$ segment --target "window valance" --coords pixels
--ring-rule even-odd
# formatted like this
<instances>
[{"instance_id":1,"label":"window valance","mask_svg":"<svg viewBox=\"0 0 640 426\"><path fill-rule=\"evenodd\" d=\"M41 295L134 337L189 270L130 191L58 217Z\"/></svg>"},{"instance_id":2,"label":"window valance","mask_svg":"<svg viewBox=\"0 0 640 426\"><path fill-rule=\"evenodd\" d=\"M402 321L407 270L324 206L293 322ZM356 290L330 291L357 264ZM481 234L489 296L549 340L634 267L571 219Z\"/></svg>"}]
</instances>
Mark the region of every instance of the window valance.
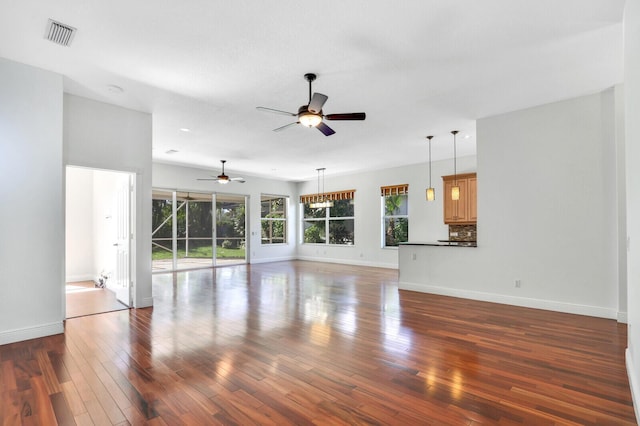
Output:
<instances>
[{"instance_id":1,"label":"window valance","mask_svg":"<svg viewBox=\"0 0 640 426\"><path fill-rule=\"evenodd\" d=\"M409 184L401 184L399 185L382 186L381 189L381 196L399 195L403 195L408 194L408 192Z\"/></svg>"},{"instance_id":2,"label":"window valance","mask_svg":"<svg viewBox=\"0 0 640 426\"><path fill-rule=\"evenodd\" d=\"M339 200L350 200L354 198L355 188L350 190L336 191L332 192L328 192L321 194L308 194L300 196L300 203L309 203L320 202L324 200L336 201Z\"/></svg>"}]
</instances>

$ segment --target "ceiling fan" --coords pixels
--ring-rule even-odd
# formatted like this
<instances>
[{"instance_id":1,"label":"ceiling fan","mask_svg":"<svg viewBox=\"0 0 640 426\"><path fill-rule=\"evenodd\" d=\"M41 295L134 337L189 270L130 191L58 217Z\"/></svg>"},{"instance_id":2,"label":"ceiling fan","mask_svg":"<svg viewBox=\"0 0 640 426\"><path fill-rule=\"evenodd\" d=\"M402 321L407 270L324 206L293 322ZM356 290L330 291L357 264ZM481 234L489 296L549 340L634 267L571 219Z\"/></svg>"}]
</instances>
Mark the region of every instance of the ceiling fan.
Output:
<instances>
[{"instance_id":1,"label":"ceiling fan","mask_svg":"<svg viewBox=\"0 0 640 426\"><path fill-rule=\"evenodd\" d=\"M245 183L245 179L241 177L235 177L231 178L225 174L224 168L225 166L226 160L221 160L222 166L222 170L221 174L216 177L212 178L200 178L196 180L205 181L214 181L220 184L226 184L230 182L234 182Z\"/></svg>"},{"instance_id":2,"label":"ceiling fan","mask_svg":"<svg viewBox=\"0 0 640 426\"><path fill-rule=\"evenodd\" d=\"M312 94L312 82L317 78L316 74L308 73L303 76L309 82L309 103L299 107L298 113L294 113L265 107L257 107L258 110L282 114L294 117L298 117L298 121L274 129L274 131L280 131L296 124L300 124L309 127L315 127L322 132L325 136L330 136L336 132L323 122L326 120L340 120L344 121L351 120L365 120L366 116L365 112L355 113L323 114L322 108L329 97L317 92Z\"/></svg>"}]
</instances>

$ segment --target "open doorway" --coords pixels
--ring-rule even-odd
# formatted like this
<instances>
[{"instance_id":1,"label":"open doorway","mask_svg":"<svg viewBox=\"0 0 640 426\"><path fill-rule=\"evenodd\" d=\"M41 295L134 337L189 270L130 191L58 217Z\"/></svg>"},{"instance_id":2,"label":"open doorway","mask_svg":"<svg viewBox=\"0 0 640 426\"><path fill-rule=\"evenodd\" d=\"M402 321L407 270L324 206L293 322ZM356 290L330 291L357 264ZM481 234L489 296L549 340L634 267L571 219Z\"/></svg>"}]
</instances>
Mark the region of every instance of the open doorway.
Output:
<instances>
[{"instance_id":1,"label":"open doorway","mask_svg":"<svg viewBox=\"0 0 640 426\"><path fill-rule=\"evenodd\" d=\"M132 231L131 225L134 214L133 192L135 187L135 174L123 172L68 166L66 172L66 318L68 318L130 308L133 282L131 274Z\"/></svg>"}]
</instances>

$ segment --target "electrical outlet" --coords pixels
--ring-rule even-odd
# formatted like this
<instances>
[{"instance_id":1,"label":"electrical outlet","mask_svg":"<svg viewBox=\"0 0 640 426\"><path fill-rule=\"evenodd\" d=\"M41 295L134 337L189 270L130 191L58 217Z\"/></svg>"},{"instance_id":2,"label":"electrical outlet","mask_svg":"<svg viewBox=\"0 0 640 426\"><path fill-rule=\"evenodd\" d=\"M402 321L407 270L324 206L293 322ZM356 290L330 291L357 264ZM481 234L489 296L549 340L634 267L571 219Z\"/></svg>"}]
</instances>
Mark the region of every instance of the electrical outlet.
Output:
<instances>
[{"instance_id":1,"label":"electrical outlet","mask_svg":"<svg viewBox=\"0 0 640 426\"><path fill-rule=\"evenodd\" d=\"M412 260L416 260L416 253L412 253Z\"/></svg>"},{"instance_id":2,"label":"electrical outlet","mask_svg":"<svg viewBox=\"0 0 640 426\"><path fill-rule=\"evenodd\" d=\"M515 287L517 288L521 288L521 280L515 280Z\"/></svg>"}]
</instances>

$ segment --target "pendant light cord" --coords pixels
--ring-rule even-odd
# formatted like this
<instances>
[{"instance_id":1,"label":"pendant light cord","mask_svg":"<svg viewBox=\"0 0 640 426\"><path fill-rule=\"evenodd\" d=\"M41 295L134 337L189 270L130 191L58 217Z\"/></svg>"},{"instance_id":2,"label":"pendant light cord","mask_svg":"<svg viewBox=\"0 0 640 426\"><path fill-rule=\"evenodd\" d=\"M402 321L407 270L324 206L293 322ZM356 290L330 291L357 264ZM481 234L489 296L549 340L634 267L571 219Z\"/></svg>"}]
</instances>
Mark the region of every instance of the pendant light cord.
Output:
<instances>
[{"instance_id":1,"label":"pendant light cord","mask_svg":"<svg viewBox=\"0 0 640 426\"><path fill-rule=\"evenodd\" d=\"M431 161L431 139L434 137L432 136L427 136L428 142L429 142L428 146L429 152L429 188L433 187L432 186L432 173L431 166L432 168Z\"/></svg>"},{"instance_id":2,"label":"pendant light cord","mask_svg":"<svg viewBox=\"0 0 640 426\"><path fill-rule=\"evenodd\" d=\"M451 132L453 134L454 138L454 185L458 186L457 185L457 171L456 156L457 158L456 151L456 136L458 132L459 131L455 130Z\"/></svg>"}]
</instances>

